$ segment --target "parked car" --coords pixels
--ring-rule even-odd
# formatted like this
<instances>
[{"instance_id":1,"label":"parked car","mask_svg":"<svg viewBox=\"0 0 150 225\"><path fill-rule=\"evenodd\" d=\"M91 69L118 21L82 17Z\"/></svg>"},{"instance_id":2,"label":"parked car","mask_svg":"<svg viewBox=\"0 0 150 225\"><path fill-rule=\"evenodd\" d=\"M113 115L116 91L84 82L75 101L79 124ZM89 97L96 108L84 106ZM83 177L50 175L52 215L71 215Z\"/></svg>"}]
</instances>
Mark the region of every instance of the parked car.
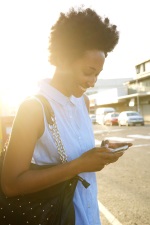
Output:
<instances>
[{"instance_id":1,"label":"parked car","mask_svg":"<svg viewBox=\"0 0 150 225\"><path fill-rule=\"evenodd\" d=\"M124 125L128 126L133 125L133 126L137 124L139 124L143 126L144 126L144 119L142 115L136 111L124 111L120 113L118 118L118 122L119 126Z\"/></svg>"},{"instance_id":2,"label":"parked car","mask_svg":"<svg viewBox=\"0 0 150 225\"><path fill-rule=\"evenodd\" d=\"M115 112L115 109L111 107L106 107L102 108L104 107L100 108L102 107L96 109L96 122L99 124L103 125L104 123L104 118L106 114L111 112Z\"/></svg>"},{"instance_id":3,"label":"parked car","mask_svg":"<svg viewBox=\"0 0 150 225\"><path fill-rule=\"evenodd\" d=\"M107 125L112 125L110 126L114 125L118 125L118 119L119 113L117 112L110 112L112 113L107 113L104 118L104 124Z\"/></svg>"},{"instance_id":4,"label":"parked car","mask_svg":"<svg viewBox=\"0 0 150 225\"><path fill-rule=\"evenodd\" d=\"M96 122L96 115L95 114L91 114L89 115L93 124L97 123Z\"/></svg>"}]
</instances>

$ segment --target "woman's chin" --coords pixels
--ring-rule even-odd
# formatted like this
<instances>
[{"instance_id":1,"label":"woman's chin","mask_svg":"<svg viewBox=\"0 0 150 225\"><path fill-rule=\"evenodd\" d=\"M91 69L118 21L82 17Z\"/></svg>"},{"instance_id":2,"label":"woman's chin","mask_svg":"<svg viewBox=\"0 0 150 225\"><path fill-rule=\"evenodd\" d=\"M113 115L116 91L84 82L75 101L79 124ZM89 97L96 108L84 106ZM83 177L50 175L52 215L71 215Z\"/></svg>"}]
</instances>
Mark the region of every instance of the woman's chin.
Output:
<instances>
[{"instance_id":1,"label":"woman's chin","mask_svg":"<svg viewBox=\"0 0 150 225\"><path fill-rule=\"evenodd\" d=\"M74 92L73 95L74 96L77 98L79 98L84 94L83 90L81 93L81 91L79 92Z\"/></svg>"}]
</instances>

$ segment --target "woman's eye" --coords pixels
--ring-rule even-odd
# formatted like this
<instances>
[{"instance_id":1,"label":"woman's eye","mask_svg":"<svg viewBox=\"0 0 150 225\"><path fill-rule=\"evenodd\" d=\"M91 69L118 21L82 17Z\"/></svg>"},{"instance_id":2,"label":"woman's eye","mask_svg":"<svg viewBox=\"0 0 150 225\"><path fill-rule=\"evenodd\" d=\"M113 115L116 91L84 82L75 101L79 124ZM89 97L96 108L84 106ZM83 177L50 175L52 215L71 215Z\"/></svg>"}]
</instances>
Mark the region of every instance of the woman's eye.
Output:
<instances>
[{"instance_id":1,"label":"woman's eye","mask_svg":"<svg viewBox=\"0 0 150 225\"><path fill-rule=\"evenodd\" d=\"M85 76L98 76L94 74L90 72L91 73L84 73Z\"/></svg>"},{"instance_id":2,"label":"woman's eye","mask_svg":"<svg viewBox=\"0 0 150 225\"><path fill-rule=\"evenodd\" d=\"M84 73L85 76L91 76L91 73Z\"/></svg>"},{"instance_id":3,"label":"woman's eye","mask_svg":"<svg viewBox=\"0 0 150 225\"><path fill-rule=\"evenodd\" d=\"M97 76L101 73L96 74L90 73L84 73L85 76L90 76L99 77Z\"/></svg>"}]
</instances>

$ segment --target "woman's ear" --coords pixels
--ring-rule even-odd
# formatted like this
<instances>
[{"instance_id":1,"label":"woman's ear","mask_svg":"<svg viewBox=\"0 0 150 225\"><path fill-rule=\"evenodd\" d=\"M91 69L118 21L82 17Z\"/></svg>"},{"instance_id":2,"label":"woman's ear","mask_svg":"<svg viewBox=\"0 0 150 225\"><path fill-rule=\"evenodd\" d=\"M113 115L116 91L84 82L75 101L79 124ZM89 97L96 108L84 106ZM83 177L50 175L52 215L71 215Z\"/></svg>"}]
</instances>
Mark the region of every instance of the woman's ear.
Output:
<instances>
[{"instance_id":1,"label":"woman's ear","mask_svg":"<svg viewBox=\"0 0 150 225\"><path fill-rule=\"evenodd\" d=\"M69 64L68 60L63 59L59 58L57 58L57 67L58 67L64 70L64 69L68 69L69 65Z\"/></svg>"}]
</instances>

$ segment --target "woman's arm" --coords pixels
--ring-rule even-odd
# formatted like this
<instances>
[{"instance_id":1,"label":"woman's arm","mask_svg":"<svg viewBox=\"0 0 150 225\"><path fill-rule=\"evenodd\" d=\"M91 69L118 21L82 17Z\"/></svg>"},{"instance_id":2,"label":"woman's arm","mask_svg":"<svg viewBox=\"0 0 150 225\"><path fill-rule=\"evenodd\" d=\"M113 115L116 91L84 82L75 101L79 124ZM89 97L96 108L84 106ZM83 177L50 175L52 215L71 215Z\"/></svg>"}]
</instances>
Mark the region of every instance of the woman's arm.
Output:
<instances>
[{"instance_id":1,"label":"woman's arm","mask_svg":"<svg viewBox=\"0 0 150 225\"><path fill-rule=\"evenodd\" d=\"M71 178L77 174L83 172L88 172L101 170L105 164L116 161L122 154L113 154L108 151L105 147L101 148L95 148L85 153L78 158L70 162L63 164L50 168L39 170L30 170L30 164L35 145L38 138L43 134L44 130L44 124L43 111L40 103L35 100L30 100L24 102L20 107L16 116L13 126L9 144L7 152L5 157L4 164L2 172L2 188L5 194L9 196L13 196L23 194L35 192L56 184Z\"/></svg>"}]
</instances>

